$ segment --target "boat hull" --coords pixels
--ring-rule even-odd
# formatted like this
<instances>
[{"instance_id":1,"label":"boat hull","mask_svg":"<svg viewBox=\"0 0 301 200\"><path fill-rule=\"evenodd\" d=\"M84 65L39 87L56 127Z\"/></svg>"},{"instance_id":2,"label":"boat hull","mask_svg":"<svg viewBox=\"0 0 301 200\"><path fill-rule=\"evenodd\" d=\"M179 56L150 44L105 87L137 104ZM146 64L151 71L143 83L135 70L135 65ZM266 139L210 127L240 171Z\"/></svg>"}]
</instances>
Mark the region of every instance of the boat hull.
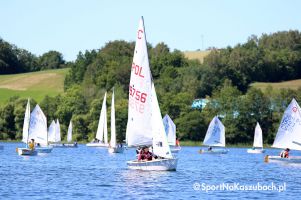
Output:
<instances>
[{"instance_id":1,"label":"boat hull","mask_svg":"<svg viewBox=\"0 0 301 200\"><path fill-rule=\"evenodd\" d=\"M112 147L108 148L108 152L111 153L123 153L124 149L124 147L119 147L111 148Z\"/></svg>"},{"instance_id":2,"label":"boat hull","mask_svg":"<svg viewBox=\"0 0 301 200\"><path fill-rule=\"evenodd\" d=\"M301 156L292 156L288 158L283 158L279 156L268 156L268 154L265 158L265 162L277 162L292 163L301 163Z\"/></svg>"},{"instance_id":3,"label":"boat hull","mask_svg":"<svg viewBox=\"0 0 301 200\"><path fill-rule=\"evenodd\" d=\"M17 151L18 155L25 156L36 156L38 152L36 150L32 150L28 148L17 148Z\"/></svg>"},{"instance_id":4,"label":"boat hull","mask_svg":"<svg viewBox=\"0 0 301 200\"><path fill-rule=\"evenodd\" d=\"M54 147L36 147L35 150L39 153L45 154L46 153L51 153L53 148Z\"/></svg>"},{"instance_id":5,"label":"boat hull","mask_svg":"<svg viewBox=\"0 0 301 200\"><path fill-rule=\"evenodd\" d=\"M50 144L50 146L52 146L54 148L77 148L78 147L77 143L65 143L61 144Z\"/></svg>"},{"instance_id":6,"label":"boat hull","mask_svg":"<svg viewBox=\"0 0 301 200\"><path fill-rule=\"evenodd\" d=\"M198 152L201 154L226 154L230 151L229 150L225 149L219 149L205 150L202 149Z\"/></svg>"},{"instance_id":7,"label":"boat hull","mask_svg":"<svg viewBox=\"0 0 301 200\"><path fill-rule=\"evenodd\" d=\"M170 159L157 159L149 161L140 161L136 160L132 161L128 161L127 164L129 169L141 170L150 171L175 171L177 167L178 158L172 158Z\"/></svg>"},{"instance_id":8,"label":"boat hull","mask_svg":"<svg viewBox=\"0 0 301 200\"><path fill-rule=\"evenodd\" d=\"M103 143L87 143L86 146L89 147L107 147L110 145Z\"/></svg>"},{"instance_id":9,"label":"boat hull","mask_svg":"<svg viewBox=\"0 0 301 200\"><path fill-rule=\"evenodd\" d=\"M248 148L247 153L251 153L256 154L263 153L267 150L263 149L249 149Z\"/></svg>"}]
</instances>

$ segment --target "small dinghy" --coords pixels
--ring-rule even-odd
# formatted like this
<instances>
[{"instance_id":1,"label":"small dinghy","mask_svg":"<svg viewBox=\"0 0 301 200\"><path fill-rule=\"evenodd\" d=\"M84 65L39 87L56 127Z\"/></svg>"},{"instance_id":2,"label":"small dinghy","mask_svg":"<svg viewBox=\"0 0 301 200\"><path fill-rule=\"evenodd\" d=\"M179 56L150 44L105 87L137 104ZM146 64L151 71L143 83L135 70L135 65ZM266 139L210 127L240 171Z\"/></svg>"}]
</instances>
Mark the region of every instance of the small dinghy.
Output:
<instances>
[{"instance_id":1,"label":"small dinghy","mask_svg":"<svg viewBox=\"0 0 301 200\"><path fill-rule=\"evenodd\" d=\"M53 146L55 148L77 148L77 142L73 142L72 144L72 122L71 120L68 127L67 138L67 143L54 143L50 145Z\"/></svg>"},{"instance_id":2,"label":"small dinghy","mask_svg":"<svg viewBox=\"0 0 301 200\"><path fill-rule=\"evenodd\" d=\"M163 119L163 123L164 125L165 131L167 135L168 142L171 148L171 153L175 154L179 152L181 149L181 147L176 145L176 126L172 120L169 116L170 115L166 114Z\"/></svg>"},{"instance_id":3,"label":"small dinghy","mask_svg":"<svg viewBox=\"0 0 301 200\"><path fill-rule=\"evenodd\" d=\"M225 144L225 128L221 121L219 120L217 116L215 116L210 123L207 131L206 134L205 138L203 142L203 145L208 146L210 147L206 150L202 149L199 151L199 153L204 154L227 154L229 150L225 149L224 150Z\"/></svg>"},{"instance_id":4,"label":"small dinghy","mask_svg":"<svg viewBox=\"0 0 301 200\"><path fill-rule=\"evenodd\" d=\"M300 133L301 127L301 110L299 105L295 99L293 98L291 102L286 109L283 116L280 124L278 130L276 137L272 146L274 148L293 150L301 150L301 131ZM287 158L279 156L271 156L267 155L265 158L265 162L276 161L276 162L297 163L301 163L301 156L290 156Z\"/></svg>"},{"instance_id":5,"label":"small dinghy","mask_svg":"<svg viewBox=\"0 0 301 200\"><path fill-rule=\"evenodd\" d=\"M37 155L37 151L35 150L30 149L28 146L29 131L30 115L30 101L28 98L27 107L26 105L25 115L24 119L23 126L22 143L23 141L26 145L26 147L24 148L17 148L16 150L18 154L18 155L27 156L33 156Z\"/></svg>"},{"instance_id":6,"label":"small dinghy","mask_svg":"<svg viewBox=\"0 0 301 200\"><path fill-rule=\"evenodd\" d=\"M250 153L263 153L266 151L263 148L263 147L262 130L258 122L257 123L255 128L254 137L253 147L252 149L248 149L247 152Z\"/></svg>"}]
</instances>

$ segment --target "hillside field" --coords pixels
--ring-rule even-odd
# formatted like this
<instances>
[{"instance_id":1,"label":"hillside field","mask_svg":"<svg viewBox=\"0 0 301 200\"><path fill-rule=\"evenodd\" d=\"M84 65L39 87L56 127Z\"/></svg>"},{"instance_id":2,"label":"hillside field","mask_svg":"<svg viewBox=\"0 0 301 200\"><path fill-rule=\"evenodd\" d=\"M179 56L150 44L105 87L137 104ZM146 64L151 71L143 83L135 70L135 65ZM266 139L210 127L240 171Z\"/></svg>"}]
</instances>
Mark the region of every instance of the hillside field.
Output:
<instances>
[{"instance_id":1,"label":"hillside field","mask_svg":"<svg viewBox=\"0 0 301 200\"><path fill-rule=\"evenodd\" d=\"M67 73L69 69L65 68L66 69L61 69L41 71L37 72L19 74L9 75L0 75L0 104L7 102L10 97L14 96L18 96L28 98L32 98L39 102L47 95L50 96L55 96L59 94L64 92L64 80Z\"/></svg>"}]
</instances>

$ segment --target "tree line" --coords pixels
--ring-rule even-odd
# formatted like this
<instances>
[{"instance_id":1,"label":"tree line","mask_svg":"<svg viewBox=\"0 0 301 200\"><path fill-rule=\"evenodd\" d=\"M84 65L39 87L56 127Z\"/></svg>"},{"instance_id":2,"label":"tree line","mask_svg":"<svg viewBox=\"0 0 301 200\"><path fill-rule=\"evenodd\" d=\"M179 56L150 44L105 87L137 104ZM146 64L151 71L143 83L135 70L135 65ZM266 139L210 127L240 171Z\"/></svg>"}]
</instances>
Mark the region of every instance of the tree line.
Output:
<instances>
[{"instance_id":1,"label":"tree line","mask_svg":"<svg viewBox=\"0 0 301 200\"><path fill-rule=\"evenodd\" d=\"M24 49L18 48L18 47L7 42L0 38L0 74L13 74L20 73L37 71L49 69L55 69L62 68L66 67L66 63L61 53L56 51L51 51L47 52L40 56L37 56L28 51Z\"/></svg>"},{"instance_id":2,"label":"tree line","mask_svg":"<svg viewBox=\"0 0 301 200\"><path fill-rule=\"evenodd\" d=\"M177 125L177 133L182 140L202 141L210 121L215 115L219 116L226 128L226 140L230 143L252 143L254 130L257 121L262 125L263 135L265 143L272 143L284 110L294 96L297 101L301 100L300 91L286 89L273 91L270 87L267 91L250 88L250 83L257 81L272 82L301 78L301 34L297 31L283 31L268 35L264 33L261 37L251 36L246 43L223 49L213 49L209 55L204 59L204 63L194 60L189 60L178 50L171 51L166 44L160 43L154 46L148 44L148 49L151 69L155 84L162 115L168 113ZM109 108L112 88L115 87L116 125L117 133L119 142L125 139L127 116L128 86L130 78L130 73L135 43L123 41L110 41L101 49L82 52L79 53L76 60L68 64L71 68L65 79L64 87L66 93L53 97L46 96L40 104L50 124L52 119L58 118L62 125L62 131L65 135L70 119L74 125L74 139L81 141L87 141L95 137L101 105L105 91L109 91L107 104ZM0 108L0 139L20 139L26 102L25 98L12 97L8 103ZM194 109L190 106L195 98L208 98L209 102L204 109ZM30 103L35 104L34 99Z\"/></svg>"}]
</instances>

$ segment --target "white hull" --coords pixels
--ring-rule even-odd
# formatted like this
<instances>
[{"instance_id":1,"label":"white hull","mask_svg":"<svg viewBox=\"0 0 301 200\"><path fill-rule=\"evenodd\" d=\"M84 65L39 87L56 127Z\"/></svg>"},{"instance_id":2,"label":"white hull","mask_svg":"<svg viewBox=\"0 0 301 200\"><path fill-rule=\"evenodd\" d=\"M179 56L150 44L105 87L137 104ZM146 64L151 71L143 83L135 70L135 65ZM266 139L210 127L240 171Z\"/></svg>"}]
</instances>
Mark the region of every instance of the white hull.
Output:
<instances>
[{"instance_id":1,"label":"white hull","mask_svg":"<svg viewBox=\"0 0 301 200\"><path fill-rule=\"evenodd\" d=\"M35 150L39 153L51 153L51 152L53 148L54 147L36 147Z\"/></svg>"},{"instance_id":2,"label":"white hull","mask_svg":"<svg viewBox=\"0 0 301 200\"><path fill-rule=\"evenodd\" d=\"M124 147L117 147L113 148L109 147L108 150L109 153L123 153L124 149Z\"/></svg>"},{"instance_id":3,"label":"white hull","mask_svg":"<svg viewBox=\"0 0 301 200\"><path fill-rule=\"evenodd\" d=\"M77 148L77 146L78 148L77 143L64 143L60 144L56 143L57 144L50 144L50 146L52 146L54 148Z\"/></svg>"},{"instance_id":4,"label":"white hull","mask_svg":"<svg viewBox=\"0 0 301 200\"><path fill-rule=\"evenodd\" d=\"M36 156L38 152L36 150L32 150L28 148L17 148L18 155L27 156Z\"/></svg>"},{"instance_id":5,"label":"white hull","mask_svg":"<svg viewBox=\"0 0 301 200\"><path fill-rule=\"evenodd\" d=\"M219 149L205 150L202 149L198 152L201 154L226 154L230 151L229 150L225 149Z\"/></svg>"},{"instance_id":6,"label":"white hull","mask_svg":"<svg viewBox=\"0 0 301 200\"><path fill-rule=\"evenodd\" d=\"M136 160L132 161L128 161L127 164L129 169L141 170L152 171L175 171L177 167L177 163L178 159L176 158L173 158L169 159L157 159L149 161L140 161Z\"/></svg>"},{"instance_id":7,"label":"white hull","mask_svg":"<svg viewBox=\"0 0 301 200\"><path fill-rule=\"evenodd\" d=\"M109 145L110 144L100 143L87 143L86 146L89 147L108 147Z\"/></svg>"},{"instance_id":8,"label":"white hull","mask_svg":"<svg viewBox=\"0 0 301 200\"><path fill-rule=\"evenodd\" d=\"M265 162L274 162L272 161L278 162L293 163L301 163L301 156L291 156L288 158L282 158L279 156L268 156L268 154L265 158Z\"/></svg>"},{"instance_id":9,"label":"white hull","mask_svg":"<svg viewBox=\"0 0 301 200\"><path fill-rule=\"evenodd\" d=\"M247 153L251 153L255 154L264 153L265 151L265 149L247 149Z\"/></svg>"}]
</instances>

